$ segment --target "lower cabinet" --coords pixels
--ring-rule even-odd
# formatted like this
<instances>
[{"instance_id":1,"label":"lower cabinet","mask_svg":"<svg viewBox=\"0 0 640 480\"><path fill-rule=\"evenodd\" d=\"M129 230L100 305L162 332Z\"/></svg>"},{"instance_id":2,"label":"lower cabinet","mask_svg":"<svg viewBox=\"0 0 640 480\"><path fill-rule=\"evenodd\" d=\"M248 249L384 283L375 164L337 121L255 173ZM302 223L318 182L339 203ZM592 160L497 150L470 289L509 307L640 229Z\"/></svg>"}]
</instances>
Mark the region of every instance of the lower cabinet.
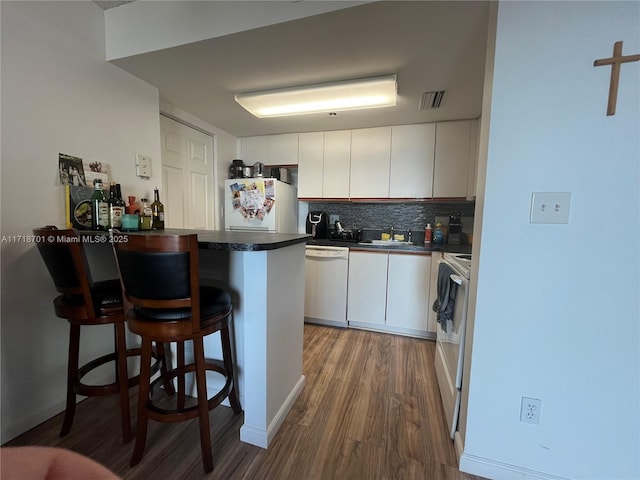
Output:
<instances>
[{"instance_id":1,"label":"lower cabinet","mask_svg":"<svg viewBox=\"0 0 640 480\"><path fill-rule=\"evenodd\" d=\"M428 323L430 307L430 289L432 274L432 259L430 255L403 253L351 251L349 261L347 316L349 326L421 337L432 337L436 330Z\"/></svg>"}]
</instances>

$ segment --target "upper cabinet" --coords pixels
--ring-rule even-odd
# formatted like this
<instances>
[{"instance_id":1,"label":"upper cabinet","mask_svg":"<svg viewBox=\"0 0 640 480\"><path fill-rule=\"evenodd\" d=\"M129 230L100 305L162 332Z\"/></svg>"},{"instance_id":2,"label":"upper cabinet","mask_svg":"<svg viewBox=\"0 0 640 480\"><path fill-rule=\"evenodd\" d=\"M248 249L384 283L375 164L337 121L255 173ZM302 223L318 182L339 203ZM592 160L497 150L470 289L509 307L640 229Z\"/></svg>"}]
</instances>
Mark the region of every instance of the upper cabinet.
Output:
<instances>
[{"instance_id":1,"label":"upper cabinet","mask_svg":"<svg viewBox=\"0 0 640 480\"><path fill-rule=\"evenodd\" d=\"M267 163L270 165L297 165L299 156L299 134L282 134L278 135L268 135L269 155Z\"/></svg>"},{"instance_id":2,"label":"upper cabinet","mask_svg":"<svg viewBox=\"0 0 640 480\"><path fill-rule=\"evenodd\" d=\"M321 132L299 133L298 175L298 196L302 198L323 198L324 157L324 141L325 133Z\"/></svg>"},{"instance_id":3,"label":"upper cabinet","mask_svg":"<svg viewBox=\"0 0 640 480\"><path fill-rule=\"evenodd\" d=\"M436 124L416 124L391 127L391 151L389 185L389 198L432 198L433 186L433 176Z\"/></svg>"},{"instance_id":4,"label":"upper cabinet","mask_svg":"<svg viewBox=\"0 0 640 480\"><path fill-rule=\"evenodd\" d=\"M350 198L385 198L389 196L389 179L391 152L391 127L380 127L378 128L371 128L352 130L351 135Z\"/></svg>"},{"instance_id":5,"label":"upper cabinet","mask_svg":"<svg viewBox=\"0 0 640 480\"><path fill-rule=\"evenodd\" d=\"M244 161L245 165L253 165L254 163L259 162L269 165L298 165L298 140L299 134L266 135L264 136L244 137L240 139L239 157Z\"/></svg>"},{"instance_id":6,"label":"upper cabinet","mask_svg":"<svg viewBox=\"0 0 640 480\"><path fill-rule=\"evenodd\" d=\"M323 198L339 198L344 199L349 198L350 174L351 144L351 130L343 131L329 131L324 133L324 154L322 186ZM300 193L299 197L304 197Z\"/></svg>"},{"instance_id":7,"label":"upper cabinet","mask_svg":"<svg viewBox=\"0 0 640 480\"><path fill-rule=\"evenodd\" d=\"M476 137L476 122L474 120L436 123L435 160L433 179L433 198L468 198L470 178L470 167L474 168L473 183L475 183Z\"/></svg>"},{"instance_id":8,"label":"upper cabinet","mask_svg":"<svg viewBox=\"0 0 640 480\"><path fill-rule=\"evenodd\" d=\"M478 120L456 121L320 132L243 137L239 141L239 157L248 165L260 162L270 165L298 165L298 197L302 199L386 199L474 198L475 194L478 126Z\"/></svg>"},{"instance_id":9,"label":"upper cabinet","mask_svg":"<svg viewBox=\"0 0 640 480\"><path fill-rule=\"evenodd\" d=\"M257 162L268 163L268 153L269 149L268 136L257 136L253 137L244 137L240 139L239 157L243 160L245 165L252 165Z\"/></svg>"}]
</instances>

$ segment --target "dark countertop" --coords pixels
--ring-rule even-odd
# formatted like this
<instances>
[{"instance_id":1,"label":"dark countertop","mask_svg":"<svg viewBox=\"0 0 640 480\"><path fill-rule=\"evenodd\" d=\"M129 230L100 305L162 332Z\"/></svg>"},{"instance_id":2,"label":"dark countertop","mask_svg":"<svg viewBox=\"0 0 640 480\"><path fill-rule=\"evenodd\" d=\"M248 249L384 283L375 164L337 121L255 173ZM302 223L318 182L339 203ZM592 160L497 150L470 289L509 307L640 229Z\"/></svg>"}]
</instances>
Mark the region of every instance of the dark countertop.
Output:
<instances>
[{"instance_id":1,"label":"dark countertop","mask_svg":"<svg viewBox=\"0 0 640 480\"><path fill-rule=\"evenodd\" d=\"M340 247L346 247L351 249L396 252L410 252L430 254L432 252L450 252L471 254L472 245L459 245L437 244L432 243L428 246L419 244L413 245L382 245L364 242L359 243L325 239L307 240L307 245L329 246Z\"/></svg>"},{"instance_id":2,"label":"dark countertop","mask_svg":"<svg viewBox=\"0 0 640 480\"><path fill-rule=\"evenodd\" d=\"M203 230L179 229L165 229L163 230L152 230L125 232L120 233L116 235L174 235L197 234L200 248L205 249L228 251L261 251L278 249L304 242L313 238L308 234L294 234L238 231ZM109 232L85 231L79 231L79 235L107 235Z\"/></svg>"}]
</instances>

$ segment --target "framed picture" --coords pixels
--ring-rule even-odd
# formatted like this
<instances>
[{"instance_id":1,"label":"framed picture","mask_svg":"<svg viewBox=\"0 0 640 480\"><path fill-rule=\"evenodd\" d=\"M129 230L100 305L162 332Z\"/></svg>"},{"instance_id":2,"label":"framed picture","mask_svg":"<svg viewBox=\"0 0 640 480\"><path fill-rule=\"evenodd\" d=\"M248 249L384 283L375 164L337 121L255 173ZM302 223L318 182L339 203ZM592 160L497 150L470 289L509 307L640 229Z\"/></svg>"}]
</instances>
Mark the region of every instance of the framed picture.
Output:
<instances>
[{"instance_id":1,"label":"framed picture","mask_svg":"<svg viewBox=\"0 0 640 480\"><path fill-rule=\"evenodd\" d=\"M63 185L82 186L86 186L86 183L83 164L81 158L71 156L63 153L59 153L59 169L60 181Z\"/></svg>"}]
</instances>

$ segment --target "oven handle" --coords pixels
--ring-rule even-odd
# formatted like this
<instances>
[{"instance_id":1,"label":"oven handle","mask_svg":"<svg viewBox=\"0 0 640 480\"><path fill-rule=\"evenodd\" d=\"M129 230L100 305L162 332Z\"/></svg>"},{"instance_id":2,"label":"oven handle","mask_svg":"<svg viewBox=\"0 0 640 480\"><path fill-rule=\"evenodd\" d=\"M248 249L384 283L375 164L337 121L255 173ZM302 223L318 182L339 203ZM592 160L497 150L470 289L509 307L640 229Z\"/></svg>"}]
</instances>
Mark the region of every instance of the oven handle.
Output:
<instances>
[{"instance_id":1,"label":"oven handle","mask_svg":"<svg viewBox=\"0 0 640 480\"><path fill-rule=\"evenodd\" d=\"M454 282L459 285L462 285L463 281L463 280L460 276L452 274L450 275L450 279Z\"/></svg>"}]
</instances>

